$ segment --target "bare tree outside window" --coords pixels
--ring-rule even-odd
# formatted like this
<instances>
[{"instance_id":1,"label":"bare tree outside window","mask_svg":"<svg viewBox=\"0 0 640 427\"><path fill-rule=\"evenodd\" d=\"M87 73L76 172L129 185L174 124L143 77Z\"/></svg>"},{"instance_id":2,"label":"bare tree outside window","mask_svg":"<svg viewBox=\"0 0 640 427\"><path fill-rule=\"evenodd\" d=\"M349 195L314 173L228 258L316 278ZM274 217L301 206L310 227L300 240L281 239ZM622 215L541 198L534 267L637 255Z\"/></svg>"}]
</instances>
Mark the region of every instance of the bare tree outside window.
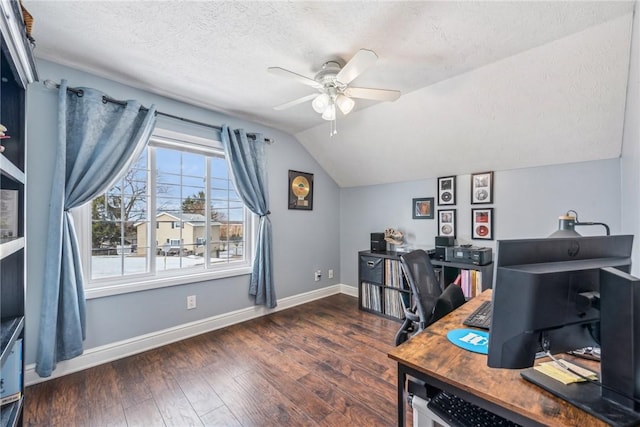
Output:
<instances>
[{"instance_id":1,"label":"bare tree outside window","mask_svg":"<svg viewBox=\"0 0 640 427\"><path fill-rule=\"evenodd\" d=\"M132 275L154 275L161 271L176 270L176 275L188 268L192 271L223 268L230 263L245 262L248 258L244 251L246 211L233 187L222 150L203 153L200 149L192 151L187 147L177 148L150 144L126 174L108 190L94 199L91 204L91 253L90 262L91 280L110 278L117 281Z\"/></svg>"}]
</instances>

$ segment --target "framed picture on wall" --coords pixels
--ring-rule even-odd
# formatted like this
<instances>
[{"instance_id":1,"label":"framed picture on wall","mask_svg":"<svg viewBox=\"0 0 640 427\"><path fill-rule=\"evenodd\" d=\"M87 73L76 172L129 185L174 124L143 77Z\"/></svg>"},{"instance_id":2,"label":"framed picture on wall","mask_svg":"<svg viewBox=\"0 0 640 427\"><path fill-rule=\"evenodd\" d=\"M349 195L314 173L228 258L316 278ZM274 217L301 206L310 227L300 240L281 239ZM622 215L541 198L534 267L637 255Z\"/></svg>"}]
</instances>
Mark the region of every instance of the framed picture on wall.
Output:
<instances>
[{"instance_id":1,"label":"framed picture on wall","mask_svg":"<svg viewBox=\"0 0 640 427\"><path fill-rule=\"evenodd\" d=\"M438 177L438 205L456 205L456 176L450 176L448 177Z\"/></svg>"},{"instance_id":2,"label":"framed picture on wall","mask_svg":"<svg viewBox=\"0 0 640 427\"><path fill-rule=\"evenodd\" d=\"M472 221L471 228L472 226L472 239L493 240L494 231L493 228L493 208L486 208L482 209L478 208L479 209L472 209L471 215Z\"/></svg>"},{"instance_id":3,"label":"framed picture on wall","mask_svg":"<svg viewBox=\"0 0 640 427\"><path fill-rule=\"evenodd\" d=\"M438 230L439 236L450 237L456 237L456 209L444 209L442 210L438 210Z\"/></svg>"},{"instance_id":4,"label":"framed picture on wall","mask_svg":"<svg viewBox=\"0 0 640 427\"><path fill-rule=\"evenodd\" d=\"M414 198L412 203L413 219L434 219L434 198L433 197L429 198Z\"/></svg>"},{"instance_id":5,"label":"framed picture on wall","mask_svg":"<svg viewBox=\"0 0 640 427\"><path fill-rule=\"evenodd\" d=\"M493 203L493 171L489 172L477 173L471 175L471 204L489 204Z\"/></svg>"},{"instance_id":6,"label":"framed picture on wall","mask_svg":"<svg viewBox=\"0 0 640 427\"><path fill-rule=\"evenodd\" d=\"M289 195L288 200L288 209L303 210L313 210L313 181L314 175L310 173L301 172L293 170L289 170L289 180L288 191Z\"/></svg>"}]
</instances>

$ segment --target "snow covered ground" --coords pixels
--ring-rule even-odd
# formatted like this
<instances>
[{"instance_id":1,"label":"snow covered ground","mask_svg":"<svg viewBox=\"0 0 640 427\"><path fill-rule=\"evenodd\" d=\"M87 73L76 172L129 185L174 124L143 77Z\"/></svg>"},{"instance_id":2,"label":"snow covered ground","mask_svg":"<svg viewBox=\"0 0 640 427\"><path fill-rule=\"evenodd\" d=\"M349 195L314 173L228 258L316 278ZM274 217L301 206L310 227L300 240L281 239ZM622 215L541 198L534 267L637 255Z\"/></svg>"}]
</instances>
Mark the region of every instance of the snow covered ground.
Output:
<instances>
[{"instance_id":1,"label":"snow covered ground","mask_svg":"<svg viewBox=\"0 0 640 427\"><path fill-rule=\"evenodd\" d=\"M99 278L117 276L124 274L144 273L146 270L147 259L142 256L127 256L123 257L115 256L92 256L92 278ZM204 257L191 255L186 257L172 256L156 256L156 267L157 271L194 267L200 266L204 269ZM226 262L228 258L211 258L212 263Z\"/></svg>"}]
</instances>

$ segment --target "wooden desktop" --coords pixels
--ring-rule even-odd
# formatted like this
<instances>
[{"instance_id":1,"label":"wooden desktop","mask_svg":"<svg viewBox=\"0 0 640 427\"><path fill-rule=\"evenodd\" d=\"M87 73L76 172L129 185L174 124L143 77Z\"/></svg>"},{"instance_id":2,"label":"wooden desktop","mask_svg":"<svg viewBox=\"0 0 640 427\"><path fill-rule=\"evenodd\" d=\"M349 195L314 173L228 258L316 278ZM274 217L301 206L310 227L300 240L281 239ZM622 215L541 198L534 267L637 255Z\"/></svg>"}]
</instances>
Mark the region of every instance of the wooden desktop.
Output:
<instances>
[{"instance_id":1,"label":"wooden desktop","mask_svg":"<svg viewBox=\"0 0 640 427\"><path fill-rule=\"evenodd\" d=\"M398 426L404 427L406 410L405 405L406 398L405 387L407 375L423 380L428 384L455 394L464 399L521 425L588 426L606 426L607 424L584 411L556 397L522 378L519 370L488 368L486 355L471 352L458 347L448 341L446 335L451 329L464 328L462 321L485 300L491 300L491 290L487 290L390 352L389 357L398 363ZM598 364L581 359L579 363L598 371Z\"/></svg>"}]
</instances>

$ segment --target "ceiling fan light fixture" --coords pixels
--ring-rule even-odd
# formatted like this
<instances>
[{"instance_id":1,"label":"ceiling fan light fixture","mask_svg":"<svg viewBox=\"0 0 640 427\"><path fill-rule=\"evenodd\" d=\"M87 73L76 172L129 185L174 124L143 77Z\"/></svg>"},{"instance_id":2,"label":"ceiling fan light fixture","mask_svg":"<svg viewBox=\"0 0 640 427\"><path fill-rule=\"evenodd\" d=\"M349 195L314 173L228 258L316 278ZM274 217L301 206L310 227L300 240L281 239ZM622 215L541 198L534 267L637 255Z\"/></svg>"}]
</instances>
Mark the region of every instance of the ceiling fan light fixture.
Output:
<instances>
[{"instance_id":1,"label":"ceiling fan light fixture","mask_svg":"<svg viewBox=\"0 0 640 427\"><path fill-rule=\"evenodd\" d=\"M349 114L351 112L355 105L355 101L352 99L344 95L340 94L341 95L338 95L336 99L336 103L342 113L345 115Z\"/></svg>"},{"instance_id":2,"label":"ceiling fan light fixture","mask_svg":"<svg viewBox=\"0 0 640 427\"><path fill-rule=\"evenodd\" d=\"M326 61L321 69L312 79L279 67L268 67L270 73L295 79L297 81L318 90L320 94L314 93L275 107L276 110L283 110L311 100L314 111L321 115L323 119L331 122L330 136L337 134L336 125L336 109L340 110L343 115L349 114L355 106L353 98L360 99L367 99L375 101L396 101L400 96L400 92L395 90L355 87L349 86L352 81L375 63L378 57L373 51L366 49L360 49L343 67L339 61Z\"/></svg>"},{"instance_id":3,"label":"ceiling fan light fixture","mask_svg":"<svg viewBox=\"0 0 640 427\"><path fill-rule=\"evenodd\" d=\"M336 116L335 104L330 104L324 111L322 115L322 119L330 121L334 121Z\"/></svg>"},{"instance_id":4,"label":"ceiling fan light fixture","mask_svg":"<svg viewBox=\"0 0 640 427\"><path fill-rule=\"evenodd\" d=\"M330 96L325 93L323 93L319 95L312 101L312 106L314 110L315 111L320 114L323 114L329 105L330 103Z\"/></svg>"}]
</instances>

